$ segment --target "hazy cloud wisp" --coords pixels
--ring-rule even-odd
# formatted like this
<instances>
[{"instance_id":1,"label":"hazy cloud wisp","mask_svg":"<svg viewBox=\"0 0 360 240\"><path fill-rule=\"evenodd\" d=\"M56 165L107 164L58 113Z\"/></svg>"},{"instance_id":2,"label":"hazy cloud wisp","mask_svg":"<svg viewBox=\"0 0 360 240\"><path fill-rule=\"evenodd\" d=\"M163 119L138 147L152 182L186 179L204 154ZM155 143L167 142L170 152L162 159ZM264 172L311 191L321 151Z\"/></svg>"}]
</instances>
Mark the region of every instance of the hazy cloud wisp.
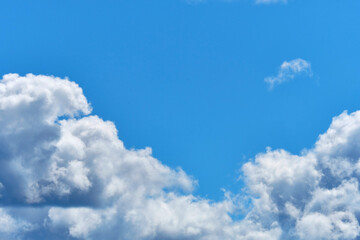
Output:
<instances>
[{"instance_id":1,"label":"hazy cloud wisp","mask_svg":"<svg viewBox=\"0 0 360 240\"><path fill-rule=\"evenodd\" d=\"M269 85L269 89L273 89L275 85L277 85L292 79L301 74L304 74L308 76L312 76L312 72L311 65L308 61L298 58L300 59L296 59L289 61L284 61L281 65L277 75L275 76L267 77L263 80Z\"/></svg>"}]
</instances>

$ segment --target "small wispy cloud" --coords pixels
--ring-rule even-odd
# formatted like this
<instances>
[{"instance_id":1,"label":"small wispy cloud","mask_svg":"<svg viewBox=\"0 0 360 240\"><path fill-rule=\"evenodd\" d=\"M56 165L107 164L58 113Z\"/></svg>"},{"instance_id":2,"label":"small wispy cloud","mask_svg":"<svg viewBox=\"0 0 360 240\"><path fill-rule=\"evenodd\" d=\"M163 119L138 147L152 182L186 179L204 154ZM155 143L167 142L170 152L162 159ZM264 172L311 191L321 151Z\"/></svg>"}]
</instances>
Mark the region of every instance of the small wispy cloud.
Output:
<instances>
[{"instance_id":1,"label":"small wispy cloud","mask_svg":"<svg viewBox=\"0 0 360 240\"><path fill-rule=\"evenodd\" d=\"M255 3L258 4L264 4L279 3L287 3L287 0L255 0Z\"/></svg>"},{"instance_id":2,"label":"small wispy cloud","mask_svg":"<svg viewBox=\"0 0 360 240\"><path fill-rule=\"evenodd\" d=\"M312 75L311 63L303 59L298 58L290 61L284 61L281 65L277 75L275 76L265 77L264 81L269 84L269 88L272 89L276 84L280 84L284 82L292 79L296 77L297 75L304 74L311 77Z\"/></svg>"}]
</instances>

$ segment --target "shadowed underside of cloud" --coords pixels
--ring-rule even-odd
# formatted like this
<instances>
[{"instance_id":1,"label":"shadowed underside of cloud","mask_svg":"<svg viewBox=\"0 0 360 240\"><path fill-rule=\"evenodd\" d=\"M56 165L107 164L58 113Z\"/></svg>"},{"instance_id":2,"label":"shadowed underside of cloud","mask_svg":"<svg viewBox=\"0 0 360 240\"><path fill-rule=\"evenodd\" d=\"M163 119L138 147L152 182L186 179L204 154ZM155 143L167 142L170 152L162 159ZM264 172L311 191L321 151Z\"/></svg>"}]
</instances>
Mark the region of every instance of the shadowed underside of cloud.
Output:
<instances>
[{"instance_id":1,"label":"shadowed underside of cloud","mask_svg":"<svg viewBox=\"0 0 360 240\"><path fill-rule=\"evenodd\" d=\"M360 112L349 114L345 112L334 119L328 131L320 136L314 147L297 156L283 150L268 150L257 155L254 160L242 166L247 188L238 194L225 192L224 201L216 202L195 196L191 193L198 183L181 169L170 169L152 156L150 148L137 150L125 148L113 123L90 114L91 108L78 85L68 80L55 77L29 74L23 77L16 74L7 74L0 82L0 227L0 239L155 239L159 240L184 239L214 240L219 239L254 239L355 239L359 236L360 202L359 182L360 172ZM231 217L241 210L246 211L243 219L234 221ZM246 199L251 199L251 206L244 209Z\"/></svg>"},{"instance_id":2,"label":"shadowed underside of cloud","mask_svg":"<svg viewBox=\"0 0 360 240\"><path fill-rule=\"evenodd\" d=\"M275 85L281 84L289 80L293 79L297 76L303 74L304 74L311 77L312 76L312 72L311 65L308 61L298 58L290 61L284 61L280 67L277 76L266 77L264 80L269 86L270 90L274 88Z\"/></svg>"}]
</instances>

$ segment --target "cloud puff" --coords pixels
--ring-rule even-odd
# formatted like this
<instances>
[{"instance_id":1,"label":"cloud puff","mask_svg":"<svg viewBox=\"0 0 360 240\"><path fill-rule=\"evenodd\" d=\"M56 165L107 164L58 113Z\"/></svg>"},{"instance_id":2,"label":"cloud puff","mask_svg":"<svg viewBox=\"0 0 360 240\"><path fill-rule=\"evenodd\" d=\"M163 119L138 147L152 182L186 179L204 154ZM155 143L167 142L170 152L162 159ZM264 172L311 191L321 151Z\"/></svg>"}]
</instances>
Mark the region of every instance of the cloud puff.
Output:
<instances>
[{"instance_id":1,"label":"cloud puff","mask_svg":"<svg viewBox=\"0 0 360 240\"><path fill-rule=\"evenodd\" d=\"M282 149L276 150L267 149L242 167L246 188L238 193L225 192L223 201L216 202L191 194L198 182L182 170L169 168L151 155L151 149L126 149L119 138L114 124L90 114L91 108L78 85L68 80L55 77L29 74L23 77L16 74L8 74L0 82L0 192L0 239L126 239L137 240L146 239L169 240L174 239L205 240L314 239L357 239L360 233L359 219L360 215L359 168L360 112L349 114L345 112L334 119L328 131L321 135L313 147L299 155L294 155ZM239 220L233 220L233 216L241 212L245 217Z\"/></svg>"},{"instance_id":2,"label":"cloud puff","mask_svg":"<svg viewBox=\"0 0 360 240\"><path fill-rule=\"evenodd\" d=\"M304 74L308 76L312 76L312 72L311 65L308 61L301 59L293 59L295 60L288 61L284 61L280 67L277 76L266 77L264 80L269 86L270 89L274 89L273 88L276 84L280 84L284 82L292 79L301 74Z\"/></svg>"}]
</instances>

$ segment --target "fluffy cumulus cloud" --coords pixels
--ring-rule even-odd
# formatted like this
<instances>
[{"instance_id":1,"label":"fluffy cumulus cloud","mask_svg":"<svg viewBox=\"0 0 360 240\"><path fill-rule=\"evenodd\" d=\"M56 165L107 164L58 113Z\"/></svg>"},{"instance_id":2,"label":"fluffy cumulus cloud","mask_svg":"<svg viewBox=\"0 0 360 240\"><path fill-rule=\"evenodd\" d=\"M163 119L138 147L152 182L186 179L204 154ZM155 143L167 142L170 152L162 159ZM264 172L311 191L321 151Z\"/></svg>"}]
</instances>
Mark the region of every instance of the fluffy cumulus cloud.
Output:
<instances>
[{"instance_id":1,"label":"fluffy cumulus cloud","mask_svg":"<svg viewBox=\"0 0 360 240\"><path fill-rule=\"evenodd\" d=\"M293 59L295 60L288 61L284 61L281 65L279 70L276 76L266 77L264 80L269 86L270 89L273 89L274 86L295 78L297 76L302 74L308 76L312 76L312 72L311 65L308 61L301 59ZM266 1L261 1L264 2L271 2L273 1L264 0Z\"/></svg>"},{"instance_id":2,"label":"fluffy cumulus cloud","mask_svg":"<svg viewBox=\"0 0 360 240\"><path fill-rule=\"evenodd\" d=\"M320 136L314 147L296 156L284 150L271 150L261 153L242 167L246 188L238 193L225 192L223 201L216 202L191 194L198 183L181 169L171 169L152 156L150 147L138 150L125 148L123 143L118 137L116 128L113 123L90 114L91 108L80 87L71 81L50 76L7 74L0 82L0 239L104 239L141 240L155 239L159 240L184 239L194 240L329 239L359 239L360 199L359 185L360 171L360 112L349 114L345 112L334 119L328 131ZM240 218L234 216L240 212L244 217Z\"/></svg>"}]
</instances>

